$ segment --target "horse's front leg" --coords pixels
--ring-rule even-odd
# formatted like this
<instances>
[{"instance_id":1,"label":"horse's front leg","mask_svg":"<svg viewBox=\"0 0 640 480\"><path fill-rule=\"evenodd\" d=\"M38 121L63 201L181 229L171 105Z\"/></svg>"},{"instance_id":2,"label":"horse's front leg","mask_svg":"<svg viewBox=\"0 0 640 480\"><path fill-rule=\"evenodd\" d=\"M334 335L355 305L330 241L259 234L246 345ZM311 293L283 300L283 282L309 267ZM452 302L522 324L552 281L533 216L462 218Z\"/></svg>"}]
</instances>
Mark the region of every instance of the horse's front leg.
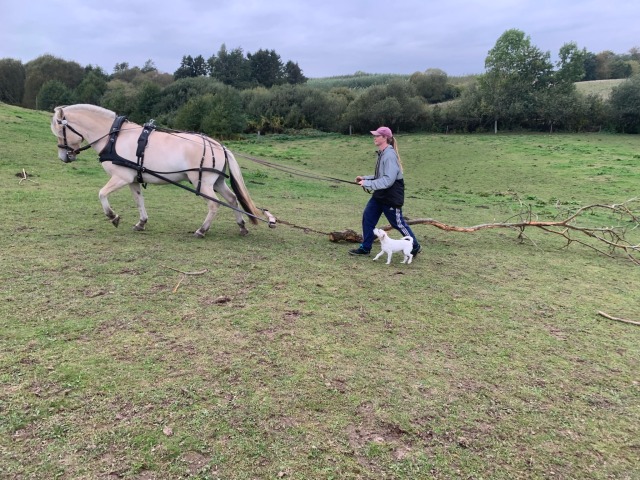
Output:
<instances>
[{"instance_id":1,"label":"horse's front leg","mask_svg":"<svg viewBox=\"0 0 640 480\"><path fill-rule=\"evenodd\" d=\"M210 229L210 226L217 213L218 209L218 203L211 200L208 200L204 197L208 204L208 213L202 225L193 235L199 238L203 238L208 230ZM212 198L217 199L217 198L212 187L203 185L201 188L201 192L202 194Z\"/></svg>"},{"instance_id":2,"label":"horse's front leg","mask_svg":"<svg viewBox=\"0 0 640 480\"><path fill-rule=\"evenodd\" d=\"M115 213L111 208L108 199L109 194L127 185L129 182L118 177L113 176L99 192L99 198L103 208L104 213L114 226L117 227L121 217Z\"/></svg>"},{"instance_id":3,"label":"horse's front leg","mask_svg":"<svg viewBox=\"0 0 640 480\"><path fill-rule=\"evenodd\" d=\"M137 231L145 231L145 226L148 220L148 216L145 207L144 202L144 198L141 191L141 185L138 183L131 183L129 186L134 200L136 204L139 211L140 218L136 225L132 228Z\"/></svg>"}]
</instances>

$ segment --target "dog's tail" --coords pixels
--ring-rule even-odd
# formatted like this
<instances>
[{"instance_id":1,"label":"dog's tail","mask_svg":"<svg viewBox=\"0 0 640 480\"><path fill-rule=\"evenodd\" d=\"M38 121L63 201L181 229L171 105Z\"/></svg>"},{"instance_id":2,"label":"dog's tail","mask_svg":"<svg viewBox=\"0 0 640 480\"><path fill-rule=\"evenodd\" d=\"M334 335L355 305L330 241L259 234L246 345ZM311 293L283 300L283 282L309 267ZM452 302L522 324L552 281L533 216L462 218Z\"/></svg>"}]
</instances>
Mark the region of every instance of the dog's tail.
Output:
<instances>
[{"instance_id":1,"label":"dog's tail","mask_svg":"<svg viewBox=\"0 0 640 480\"><path fill-rule=\"evenodd\" d=\"M410 236L406 236L401 239L404 240L409 241L413 243L413 238Z\"/></svg>"}]
</instances>

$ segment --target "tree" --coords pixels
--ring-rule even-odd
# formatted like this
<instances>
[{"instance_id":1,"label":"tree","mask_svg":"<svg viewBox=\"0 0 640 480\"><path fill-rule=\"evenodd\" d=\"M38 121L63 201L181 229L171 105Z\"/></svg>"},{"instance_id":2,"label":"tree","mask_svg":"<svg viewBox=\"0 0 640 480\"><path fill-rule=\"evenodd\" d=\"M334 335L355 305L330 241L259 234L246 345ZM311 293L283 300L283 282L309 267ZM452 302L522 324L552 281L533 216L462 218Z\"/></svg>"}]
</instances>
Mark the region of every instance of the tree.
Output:
<instances>
[{"instance_id":1,"label":"tree","mask_svg":"<svg viewBox=\"0 0 640 480\"><path fill-rule=\"evenodd\" d=\"M0 59L0 101L14 105L20 105L23 98L26 74L25 69L21 61L8 58Z\"/></svg>"},{"instance_id":2,"label":"tree","mask_svg":"<svg viewBox=\"0 0 640 480\"><path fill-rule=\"evenodd\" d=\"M125 71L129 69L129 63L127 62L120 62L122 63L118 63L114 66L113 73L120 73Z\"/></svg>"},{"instance_id":3,"label":"tree","mask_svg":"<svg viewBox=\"0 0 640 480\"><path fill-rule=\"evenodd\" d=\"M535 104L535 92L540 89L547 88L552 75L552 66L549 52L543 52L531 44L530 37L525 35L522 31L515 29L506 31L498 40L495 46L490 50L485 62L486 73L480 78L480 92L487 107L488 112L494 120L494 131L497 132L497 124L499 120L503 120L509 125L520 125L530 117Z\"/></svg>"},{"instance_id":4,"label":"tree","mask_svg":"<svg viewBox=\"0 0 640 480\"><path fill-rule=\"evenodd\" d=\"M368 88L347 107L344 116L344 121L353 128L356 132L366 132L381 125L387 125L396 130L396 123L402 114L402 108L400 103L397 98L390 96L386 86L380 85L375 85Z\"/></svg>"},{"instance_id":5,"label":"tree","mask_svg":"<svg viewBox=\"0 0 640 480\"><path fill-rule=\"evenodd\" d=\"M133 109L131 113L131 120L140 123L144 123L154 116L156 112L156 108L160 95L161 88L153 82L145 82L140 88L136 96Z\"/></svg>"},{"instance_id":6,"label":"tree","mask_svg":"<svg viewBox=\"0 0 640 480\"><path fill-rule=\"evenodd\" d=\"M226 86L219 89L218 93L213 98L211 107L203 119L202 126L203 131L213 136L219 136L224 138L228 138L243 131L246 125L246 119L242 110L242 103L238 92L232 87Z\"/></svg>"},{"instance_id":7,"label":"tree","mask_svg":"<svg viewBox=\"0 0 640 480\"><path fill-rule=\"evenodd\" d=\"M459 95L458 90L449 83L447 74L443 71L439 69L428 69L425 73L417 72L411 75L410 82L414 87L417 94L423 97L428 103L438 103L452 99Z\"/></svg>"},{"instance_id":8,"label":"tree","mask_svg":"<svg viewBox=\"0 0 640 480\"><path fill-rule=\"evenodd\" d=\"M75 103L75 99L72 90L68 88L65 84L58 80L50 80L43 85L38 94L38 110L52 111L56 106L63 105L67 105Z\"/></svg>"},{"instance_id":9,"label":"tree","mask_svg":"<svg viewBox=\"0 0 640 480\"><path fill-rule=\"evenodd\" d=\"M221 82L239 89L248 87L250 83L250 67L249 62L244 56L243 50L239 47L234 49L230 52L227 51L225 44L222 44L216 56L212 56L207 60L212 77Z\"/></svg>"},{"instance_id":10,"label":"tree","mask_svg":"<svg viewBox=\"0 0 640 480\"><path fill-rule=\"evenodd\" d=\"M141 69L142 73L157 72L157 68L155 64L152 59L148 59L145 63Z\"/></svg>"},{"instance_id":11,"label":"tree","mask_svg":"<svg viewBox=\"0 0 640 480\"><path fill-rule=\"evenodd\" d=\"M585 81L593 81L597 79L597 62L596 55L592 52L586 52L584 60L584 65L585 75L583 79Z\"/></svg>"},{"instance_id":12,"label":"tree","mask_svg":"<svg viewBox=\"0 0 640 480\"><path fill-rule=\"evenodd\" d=\"M136 66L129 68L129 64L125 62L126 63L119 64L121 68L115 69L113 74L111 75L111 79L115 79L120 80L127 82L133 82L138 77L144 75L139 67Z\"/></svg>"},{"instance_id":13,"label":"tree","mask_svg":"<svg viewBox=\"0 0 640 480\"><path fill-rule=\"evenodd\" d=\"M610 51L602 51L596 55L596 75L598 80L612 79L612 67L613 61L616 56L614 52Z\"/></svg>"},{"instance_id":14,"label":"tree","mask_svg":"<svg viewBox=\"0 0 640 480\"><path fill-rule=\"evenodd\" d=\"M124 115L129 116L133 110L136 96L136 92L134 86L130 83L119 79L115 79L108 82L106 90L101 99L101 106L102 106L115 112L119 115Z\"/></svg>"},{"instance_id":15,"label":"tree","mask_svg":"<svg viewBox=\"0 0 640 480\"><path fill-rule=\"evenodd\" d=\"M576 42L571 42L563 45L559 51L559 59L556 65L558 69L554 74L554 84L561 84L565 86L569 85L573 86L574 82L580 82L585 76L585 60L587 56L586 49L579 50Z\"/></svg>"},{"instance_id":16,"label":"tree","mask_svg":"<svg viewBox=\"0 0 640 480\"><path fill-rule=\"evenodd\" d=\"M174 72L174 76L176 79L192 77L205 76L209 74L209 66L202 55L199 55L195 58L190 55L183 56L180 67Z\"/></svg>"},{"instance_id":17,"label":"tree","mask_svg":"<svg viewBox=\"0 0 640 480\"><path fill-rule=\"evenodd\" d=\"M73 91L81 82L84 76L84 69L76 62L68 61L49 55L43 55L25 64L25 91L23 99L23 105L27 108L32 108L41 107L37 103L37 97L40 90L45 83L51 80L57 80Z\"/></svg>"},{"instance_id":18,"label":"tree","mask_svg":"<svg viewBox=\"0 0 640 480\"><path fill-rule=\"evenodd\" d=\"M251 78L264 87L269 88L274 85L282 83L284 77L283 70L283 65L279 55L273 50L267 50L259 49L255 54L248 53L247 57L249 61Z\"/></svg>"},{"instance_id":19,"label":"tree","mask_svg":"<svg viewBox=\"0 0 640 480\"><path fill-rule=\"evenodd\" d=\"M222 83L210 77L198 77L192 78L190 77L177 80L163 89L160 93L157 106L158 111L172 116L176 111L191 99L209 93L215 94Z\"/></svg>"},{"instance_id":20,"label":"tree","mask_svg":"<svg viewBox=\"0 0 640 480\"><path fill-rule=\"evenodd\" d=\"M612 114L618 130L627 133L640 133L640 75L637 75L622 83L613 89L610 98Z\"/></svg>"},{"instance_id":21,"label":"tree","mask_svg":"<svg viewBox=\"0 0 640 480\"><path fill-rule=\"evenodd\" d=\"M102 96L105 92L107 88L107 82L106 77L101 69L90 69L81 82L75 90L75 96L78 102L98 105Z\"/></svg>"},{"instance_id":22,"label":"tree","mask_svg":"<svg viewBox=\"0 0 640 480\"><path fill-rule=\"evenodd\" d=\"M242 132L246 123L242 113L241 102L238 92L231 87L223 86L216 94L210 93L192 98L178 110L175 119L175 127L184 130L205 133L212 136L222 136L227 137L233 134Z\"/></svg>"},{"instance_id":23,"label":"tree","mask_svg":"<svg viewBox=\"0 0 640 480\"><path fill-rule=\"evenodd\" d=\"M288 61L284 67L284 78L286 83L293 84L301 84L306 83L308 79L304 75L297 62Z\"/></svg>"}]
</instances>

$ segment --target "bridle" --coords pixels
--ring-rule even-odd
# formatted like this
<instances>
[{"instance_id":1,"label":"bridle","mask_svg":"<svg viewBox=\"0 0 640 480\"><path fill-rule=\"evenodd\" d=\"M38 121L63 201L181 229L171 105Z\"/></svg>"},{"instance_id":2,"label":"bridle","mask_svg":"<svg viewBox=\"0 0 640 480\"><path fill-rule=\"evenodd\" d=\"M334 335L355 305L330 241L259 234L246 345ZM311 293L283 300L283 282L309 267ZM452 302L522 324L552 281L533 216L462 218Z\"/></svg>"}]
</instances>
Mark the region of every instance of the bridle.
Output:
<instances>
[{"instance_id":1,"label":"bridle","mask_svg":"<svg viewBox=\"0 0 640 480\"><path fill-rule=\"evenodd\" d=\"M62 119L56 119L57 124L62 126L62 130L63 144L57 144L58 148L64 149L67 153L68 162L75 160L75 156L79 153L92 147L96 143L105 137L109 135L109 132L106 134L93 141L88 143L82 147L74 148L69 145L67 138L67 129L68 129L81 138L80 143L86 141L83 135L70 125L62 112ZM71 154L73 158L70 158L69 154Z\"/></svg>"}]
</instances>

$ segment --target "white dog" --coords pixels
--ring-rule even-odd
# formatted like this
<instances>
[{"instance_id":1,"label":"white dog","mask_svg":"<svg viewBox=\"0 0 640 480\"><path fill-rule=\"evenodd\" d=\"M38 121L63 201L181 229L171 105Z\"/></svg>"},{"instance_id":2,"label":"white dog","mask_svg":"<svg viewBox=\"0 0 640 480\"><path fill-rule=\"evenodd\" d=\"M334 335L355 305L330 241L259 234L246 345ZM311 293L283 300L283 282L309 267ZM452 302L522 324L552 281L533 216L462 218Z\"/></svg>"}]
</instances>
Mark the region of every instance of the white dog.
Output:
<instances>
[{"instance_id":1,"label":"white dog","mask_svg":"<svg viewBox=\"0 0 640 480\"><path fill-rule=\"evenodd\" d=\"M399 240L389 238L386 232L382 229L374 228L373 233L379 238L381 245L381 252L376 255L373 259L375 261L386 252L388 256L386 264L390 264L393 253L402 251L404 255L403 263L407 262L409 265L412 261L413 256L411 253L413 246L413 240L411 236L406 236Z\"/></svg>"}]
</instances>

